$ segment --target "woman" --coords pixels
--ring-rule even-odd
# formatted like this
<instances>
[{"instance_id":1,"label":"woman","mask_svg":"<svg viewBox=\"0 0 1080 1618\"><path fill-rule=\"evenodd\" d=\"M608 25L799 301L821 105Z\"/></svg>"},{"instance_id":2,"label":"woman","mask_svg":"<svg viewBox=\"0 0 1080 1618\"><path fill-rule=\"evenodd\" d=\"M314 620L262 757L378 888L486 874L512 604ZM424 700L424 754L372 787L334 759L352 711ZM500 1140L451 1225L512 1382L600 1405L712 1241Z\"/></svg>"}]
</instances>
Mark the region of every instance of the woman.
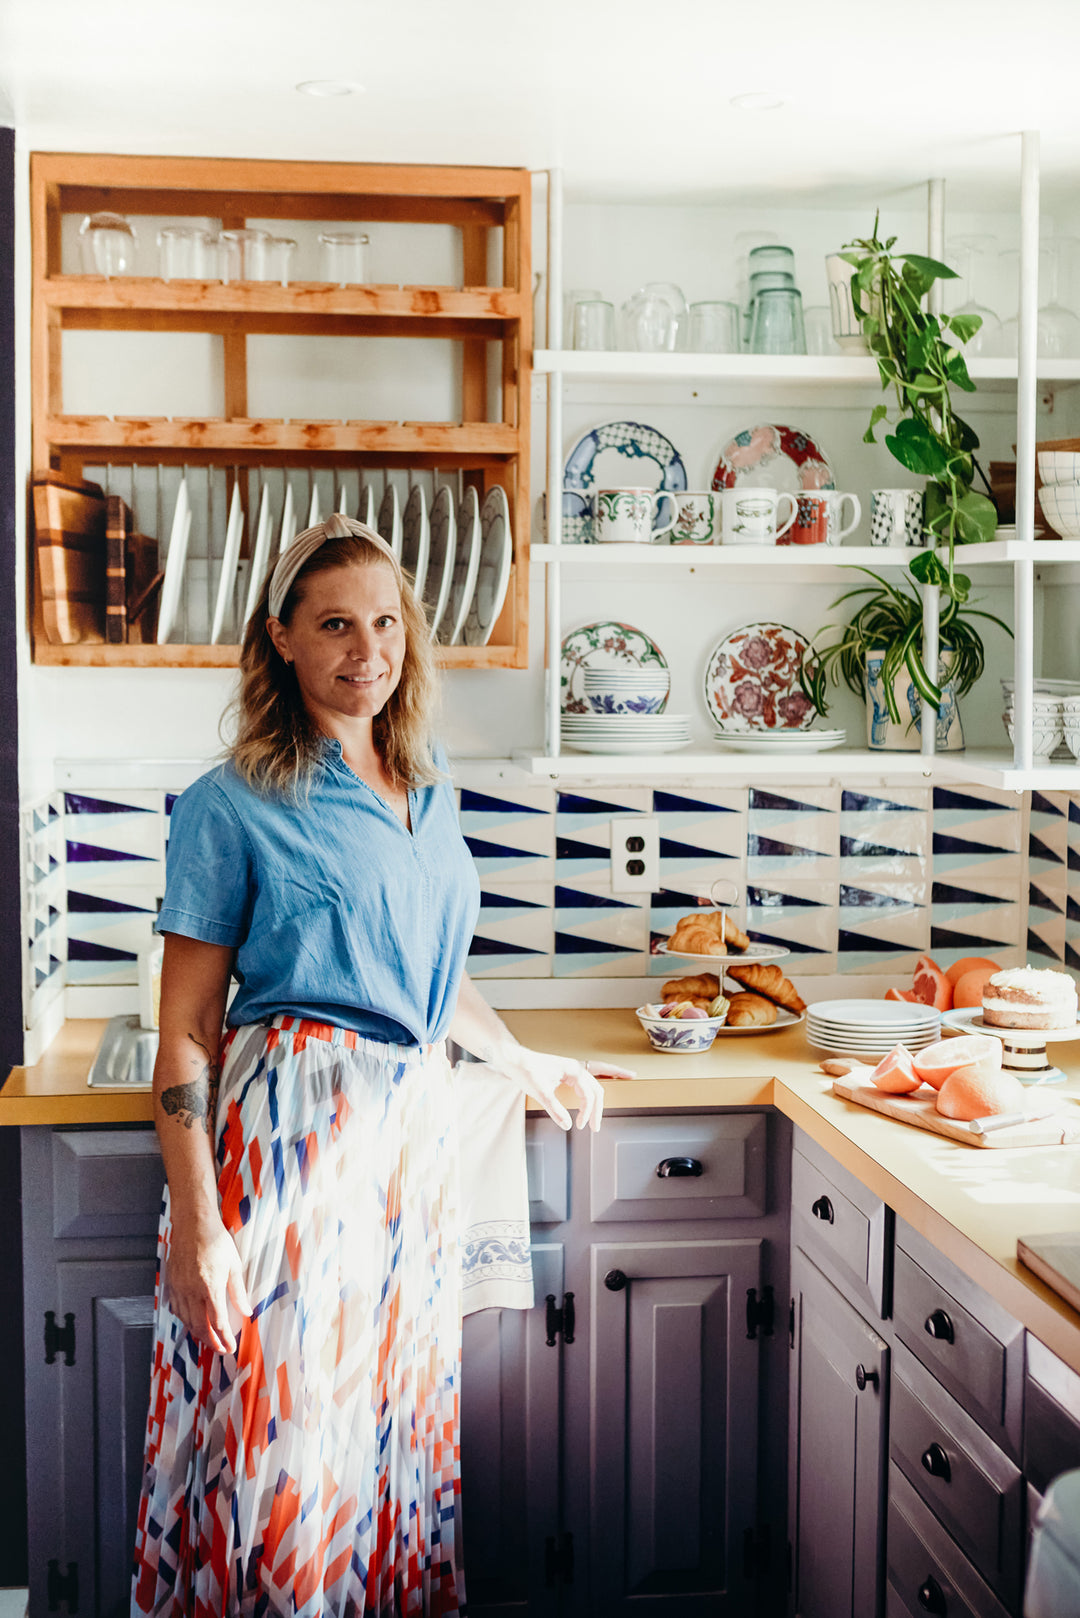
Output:
<instances>
[{"instance_id":1,"label":"woman","mask_svg":"<svg viewBox=\"0 0 1080 1618\"><path fill-rule=\"evenodd\" d=\"M133 1583L132 1613L357 1615L454 1614L464 1602L459 1530L458 1371L460 1332L453 1095L442 1039L452 1038L535 1096L564 1128L571 1123L554 1090L565 1081L579 1094L578 1126L599 1127L603 1090L584 1065L520 1048L462 972L478 908L478 879L457 825L453 793L427 733L436 685L425 616L388 545L362 525L339 516L296 537L268 579L242 645L238 735L229 762L202 777L174 806L160 931L166 935L154 1111L168 1179L162 1215L152 1389ZM230 977L239 983L220 1041Z\"/></svg>"}]
</instances>

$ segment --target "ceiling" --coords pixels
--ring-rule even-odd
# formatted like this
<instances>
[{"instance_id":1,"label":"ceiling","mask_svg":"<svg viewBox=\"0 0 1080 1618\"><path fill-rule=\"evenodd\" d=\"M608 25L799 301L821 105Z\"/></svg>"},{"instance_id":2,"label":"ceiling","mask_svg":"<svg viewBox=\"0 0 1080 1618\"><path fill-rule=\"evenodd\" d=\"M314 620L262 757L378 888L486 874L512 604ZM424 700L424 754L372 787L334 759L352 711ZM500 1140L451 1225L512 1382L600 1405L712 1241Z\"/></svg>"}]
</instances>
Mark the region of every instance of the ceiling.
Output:
<instances>
[{"instance_id":1,"label":"ceiling","mask_svg":"<svg viewBox=\"0 0 1080 1618\"><path fill-rule=\"evenodd\" d=\"M40 148L564 167L569 198L720 199L782 191L809 203L863 200L940 172L978 200L1015 203L1019 129L1041 128L1045 180L1053 188L1080 174L1080 119L1075 115L1080 3L1063 0L905 0L873 7L864 0L773 0L766 6L726 0L377 0L182 0L5 0L0 11L0 86L24 145ZM296 93L296 82L345 79L361 87L347 97L320 100ZM785 103L773 111L738 110L733 96L770 91Z\"/></svg>"}]
</instances>

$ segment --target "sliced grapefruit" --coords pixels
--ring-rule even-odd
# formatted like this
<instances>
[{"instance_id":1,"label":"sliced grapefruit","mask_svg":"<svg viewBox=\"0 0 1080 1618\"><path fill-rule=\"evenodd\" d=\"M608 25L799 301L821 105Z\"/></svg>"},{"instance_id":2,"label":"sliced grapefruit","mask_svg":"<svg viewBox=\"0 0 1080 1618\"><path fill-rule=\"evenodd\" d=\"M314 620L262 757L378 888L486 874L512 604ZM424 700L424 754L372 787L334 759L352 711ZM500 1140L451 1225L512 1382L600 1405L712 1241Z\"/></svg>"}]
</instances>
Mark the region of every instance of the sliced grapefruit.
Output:
<instances>
[{"instance_id":1,"label":"sliced grapefruit","mask_svg":"<svg viewBox=\"0 0 1080 1618\"><path fill-rule=\"evenodd\" d=\"M951 1009L952 1003L952 986L945 974L931 957L924 955L919 958L915 969L912 988L916 999L939 1010Z\"/></svg>"},{"instance_id":2,"label":"sliced grapefruit","mask_svg":"<svg viewBox=\"0 0 1080 1618\"><path fill-rule=\"evenodd\" d=\"M981 1007L984 989L989 981L999 969L989 962L986 966L974 968L960 976L953 984L953 1008L966 1008Z\"/></svg>"},{"instance_id":3,"label":"sliced grapefruit","mask_svg":"<svg viewBox=\"0 0 1080 1618\"><path fill-rule=\"evenodd\" d=\"M1000 1071L1002 1060L1002 1046L999 1040L988 1035L972 1034L946 1039L928 1045L912 1054L912 1067L915 1075L939 1091L945 1080L956 1070L970 1066L991 1072Z\"/></svg>"},{"instance_id":4,"label":"sliced grapefruit","mask_svg":"<svg viewBox=\"0 0 1080 1618\"><path fill-rule=\"evenodd\" d=\"M883 1091L900 1094L909 1093L919 1088L921 1081L913 1070L911 1055L903 1044L898 1044L879 1062L870 1075L870 1082Z\"/></svg>"},{"instance_id":5,"label":"sliced grapefruit","mask_svg":"<svg viewBox=\"0 0 1080 1618\"><path fill-rule=\"evenodd\" d=\"M954 987L958 980L968 972L980 968L986 968L993 972L1000 970L999 964L986 957L976 957L972 956L960 959L947 968L946 975Z\"/></svg>"},{"instance_id":6,"label":"sliced grapefruit","mask_svg":"<svg viewBox=\"0 0 1080 1618\"><path fill-rule=\"evenodd\" d=\"M898 989L890 986L885 992L884 999L894 1001L900 1001L908 1003L913 1003L917 1002L917 997L912 990Z\"/></svg>"},{"instance_id":7,"label":"sliced grapefruit","mask_svg":"<svg viewBox=\"0 0 1080 1618\"><path fill-rule=\"evenodd\" d=\"M965 1121L1008 1112L1023 1112L1026 1105L1026 1093L1023 1084L1012 1074L1002 1070L992 1071L976 1066L965 1066L957 1069L945 1080L937 1096L937 1110L945 1117Z\"/></svg>"}]
</instances>

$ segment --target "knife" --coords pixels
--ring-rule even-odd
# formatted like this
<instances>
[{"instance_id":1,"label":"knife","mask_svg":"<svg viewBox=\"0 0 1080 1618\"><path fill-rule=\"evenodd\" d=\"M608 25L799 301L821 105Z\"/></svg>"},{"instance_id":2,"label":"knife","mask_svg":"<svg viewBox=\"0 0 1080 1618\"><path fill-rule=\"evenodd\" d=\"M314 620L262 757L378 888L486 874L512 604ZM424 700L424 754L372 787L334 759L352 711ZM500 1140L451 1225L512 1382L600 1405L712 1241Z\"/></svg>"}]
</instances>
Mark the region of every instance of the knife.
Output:
<instances>
[{"instance_id":1,"label":"knife","mask_svg":"<svg viewBox=\"0 0 1080 1618\"><path fill-rule=\"evenodd\" d=\"M1009 1127L1029 1122L1041 1121L1054 1115L1060 1108L1056 1106L1037 1112L1019 1112L994 1115L969 1121L969 1127L972 1133L985 1134Z\"/></svg>"}]
</instances>

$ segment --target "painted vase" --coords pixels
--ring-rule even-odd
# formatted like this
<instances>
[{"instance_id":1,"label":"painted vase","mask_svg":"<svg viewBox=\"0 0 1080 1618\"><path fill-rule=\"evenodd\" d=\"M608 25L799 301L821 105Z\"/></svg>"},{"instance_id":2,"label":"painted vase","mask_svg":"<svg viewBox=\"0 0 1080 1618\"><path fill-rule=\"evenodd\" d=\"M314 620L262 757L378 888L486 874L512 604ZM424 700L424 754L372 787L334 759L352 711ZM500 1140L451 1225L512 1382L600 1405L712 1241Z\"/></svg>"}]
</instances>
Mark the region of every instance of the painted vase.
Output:
<instances>
[{"instance_id":1,"label":"painted vase","mask_svg":"<svg viewBox=\"0 0 1080 1618\"><path fill-rule=\"evenodd\" d=\"M873 750L894 751L918 751L921 747L921 720L922 700L905 666L894 677L893 688L896 704L901 716L899 724L891 718L886 703L881 671L885 653L884 648L868 651L865 683L866 693L867 747ZM947 650L942 656L942 700L938 713L936 732L936 752L964 751L965 744L954 681L948 676Z\"/></svg>"}]
</instances>

